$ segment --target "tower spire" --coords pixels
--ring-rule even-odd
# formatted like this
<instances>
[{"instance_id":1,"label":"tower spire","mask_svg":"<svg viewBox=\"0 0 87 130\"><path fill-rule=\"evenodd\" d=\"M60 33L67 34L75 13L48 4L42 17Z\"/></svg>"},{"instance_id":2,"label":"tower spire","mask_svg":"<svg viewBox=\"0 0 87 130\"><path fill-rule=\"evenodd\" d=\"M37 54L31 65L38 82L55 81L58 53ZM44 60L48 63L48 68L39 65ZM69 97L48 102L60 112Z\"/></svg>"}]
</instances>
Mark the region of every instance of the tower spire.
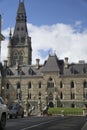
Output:
<instances>
[{"instance_id":1,"label":"tower spire","mask_svg":"<svg viewBox=\"0 0 87 130\"><path fill-rule=\"evenodd\" d=\"M27 22L26 10L25 9L24 0L19 0L19 4L16 17L16 22L15 27L13 32L13 36L10 29L9 41L8 50L9 50L8 53L9 53L8 56L8 65L14 66L16 63L16 61L19 61L20 65L25 64L31 64L32 60L32 50L31 43L31 39L28 35ZM15 56L16 55L18 56Z\"/></svg>"},{"instance_id":2,"label":"tower spire","mask_svg":"<svg viewBox=\"0 0 87 130\"><path fill-rule=\"evenodd\" d=\"M19 3L23 2L24 4L24 0L19 0Z\"/></svg>"}]
</instances>

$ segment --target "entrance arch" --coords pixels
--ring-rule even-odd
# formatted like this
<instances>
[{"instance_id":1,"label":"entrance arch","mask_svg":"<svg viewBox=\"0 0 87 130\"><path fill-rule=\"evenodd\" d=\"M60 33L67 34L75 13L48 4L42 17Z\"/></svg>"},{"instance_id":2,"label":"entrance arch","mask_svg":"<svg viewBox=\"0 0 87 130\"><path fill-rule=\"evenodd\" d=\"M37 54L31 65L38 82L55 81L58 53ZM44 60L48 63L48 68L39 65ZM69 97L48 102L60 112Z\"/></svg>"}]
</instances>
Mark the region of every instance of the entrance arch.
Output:
<instances>
[{"instance_id":1,"label":"entrance arch","mask_svg":"<svg viewBox=\"0 0 87 130\"><path fill-rule=\"evenodd\" d=\"M54 105L52 101L51 102L50 101L48 105L50 106L48 107L54 107Z\"/></svg>"}]
</instances>

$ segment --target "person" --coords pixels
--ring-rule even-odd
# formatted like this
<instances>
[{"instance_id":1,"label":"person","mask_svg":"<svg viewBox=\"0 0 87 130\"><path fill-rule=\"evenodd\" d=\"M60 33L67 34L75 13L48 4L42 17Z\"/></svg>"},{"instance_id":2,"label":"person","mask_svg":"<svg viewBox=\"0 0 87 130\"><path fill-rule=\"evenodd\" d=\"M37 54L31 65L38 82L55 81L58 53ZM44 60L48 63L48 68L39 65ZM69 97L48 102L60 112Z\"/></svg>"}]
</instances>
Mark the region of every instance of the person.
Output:
<instances>
[{"instance_id":1,"label":"person","mask_svg":"<svg viewBox=\"0 0 87 130\"><path fill-rule=\"evenodd\" d=\"M26 105L26 112L27 116L31 115L29 113L30 104L27 98Z\"/></svg>"}]
</instances>

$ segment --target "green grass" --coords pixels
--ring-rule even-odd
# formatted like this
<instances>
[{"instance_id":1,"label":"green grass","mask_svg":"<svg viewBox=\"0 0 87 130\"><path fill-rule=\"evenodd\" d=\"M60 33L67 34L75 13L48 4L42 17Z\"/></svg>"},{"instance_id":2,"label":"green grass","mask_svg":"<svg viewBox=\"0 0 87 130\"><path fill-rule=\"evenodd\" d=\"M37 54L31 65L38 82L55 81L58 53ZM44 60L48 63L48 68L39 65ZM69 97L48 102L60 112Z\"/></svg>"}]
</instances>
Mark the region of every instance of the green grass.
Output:
<instances>
[{"instance_id":1,"label":"green grass","mask_svg":"<svg viewBox=\"0 0 87 130\"><path fill-rule=\"evenodd\" d=\"M63 113L65 115L83 115L83 108L61 108L57 107L59 108L49 108L48 113L49 114L53 115L54 114L62 114Z\"/></svg>"}]
</instances>

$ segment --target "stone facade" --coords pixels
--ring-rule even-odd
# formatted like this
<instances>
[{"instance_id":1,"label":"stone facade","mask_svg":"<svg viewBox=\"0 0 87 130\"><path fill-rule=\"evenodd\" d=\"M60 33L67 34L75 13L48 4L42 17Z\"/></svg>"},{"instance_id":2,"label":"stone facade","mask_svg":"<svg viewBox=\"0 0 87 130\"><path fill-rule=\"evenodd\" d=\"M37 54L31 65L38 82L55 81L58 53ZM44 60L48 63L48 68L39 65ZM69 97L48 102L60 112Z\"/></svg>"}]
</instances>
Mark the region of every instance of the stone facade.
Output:
<instances>
[{"instance_id":1,"label":"stone facade","mask_svg":"<svg viewBox=\"0 0 87 130\"><path fill-rule=\"evenodd\" d=\"M12 37L11 31L9 36L8 55L8 62L4 64L4 70L5 74L1 77L3 77L3 81L2 83L5 89L4 90L3 96L7 98L9 102L14 102L12 101L18 102L18 101L23 103L24 104L25 104L27 99L28 99L30 104L35 106L36 108L40 108L41 110L44 106L48 105L51 107L82 107L87 104L87 64L84 62L80 62L76 64L70 64L68 63L68 59L67 57L63 60L57 58L56 54L51 55L49 54L48 58L44 63L42 66L39 62L40 59L36 59L36 64L34 65L31 64L32 54L31 39L28 35L26 23L26 14L24 6L24 2L20 2L19 5L18 11L17 13L16 24L13 35ZM23 24L18 24L21 22ZM22 42L20 41L23 40Z\"/></svg>"}]
</instances>

